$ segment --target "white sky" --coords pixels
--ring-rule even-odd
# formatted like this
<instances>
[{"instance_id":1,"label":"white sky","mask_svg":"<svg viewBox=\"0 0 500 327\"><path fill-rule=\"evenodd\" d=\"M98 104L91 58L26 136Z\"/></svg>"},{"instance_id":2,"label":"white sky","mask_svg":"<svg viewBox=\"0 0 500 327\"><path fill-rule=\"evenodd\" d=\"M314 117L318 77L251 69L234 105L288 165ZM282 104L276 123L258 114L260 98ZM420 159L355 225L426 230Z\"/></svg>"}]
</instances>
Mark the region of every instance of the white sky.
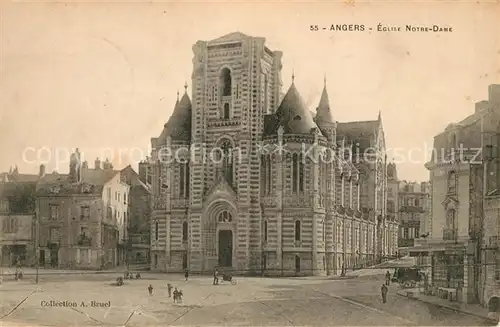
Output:
<instances>
[{"instance_id":1,"label":"white sky","mask_svg":"<svg viewBox=\"0 0 500 327\"><path fill-rule=\"evenodd\" d=\"M178 89L182 94L185 81L190 85L193 53L192 46L197 40L210 40L235 31L265 38L269 49L284 51L282 76L286 92L294 68L297 88L313 111L319 100L325 72L333 114L338 121L373 120L381 109L388 148L407 153L413 151L413 162L398 163L398 174L402 179L417 180L428 179L423 151L432 149L432 138L451 122L458 121L474 111L474 102L487 99L487 85L500 82L500 13L498 4L458 3L427 3L356 3L352 5L341 3L233 3L135 4L131 3L45 4L21 3L0 6L0 172L16 164L23 173L37 173L39 163L32 152L23 160L25 149L51 148L53 160L56 149L80 148L91 167L96 156L103 156L104 149L114 149L116 155L107 154L118 169L140 159L139 148L146 156L151 137L157 137L173 109ZM414 24L452 26L453 33L376 32L378 23L394 25ZM310 24L328 27L332 24L363 24L374 29L370 32L310 32ZM54 161L47 164L47 170L68 171L64 156L57 166ZM45 153L38 161L48 161ZM118 149L123 149L119 159Z\"/></svg>"}]
</instances>

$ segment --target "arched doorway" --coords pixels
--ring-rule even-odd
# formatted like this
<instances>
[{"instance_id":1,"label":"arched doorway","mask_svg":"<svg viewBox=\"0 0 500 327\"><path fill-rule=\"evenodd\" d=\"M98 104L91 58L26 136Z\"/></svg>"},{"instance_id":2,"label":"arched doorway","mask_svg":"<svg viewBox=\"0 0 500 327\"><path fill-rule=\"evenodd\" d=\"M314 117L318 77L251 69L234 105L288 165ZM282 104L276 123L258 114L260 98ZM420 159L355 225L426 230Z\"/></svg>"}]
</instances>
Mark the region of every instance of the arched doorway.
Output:
<instances>
[{"instance_id":1,"label":"arched doorway","mask_svg":"<svg viewBox=\"0 0 500 327\"><path fill-rule=\"evenodd\" d=\"M301 262L300 257L301 256L297 255L295 257L295 269L296 273L299 273L301 269Z\"/></svg>"},{"instance_id":2,"label":"arched doorway","mask_svg":"<svg viewBox=\"0 0 500 327\"><path fill-rule=\"evenodd\" d=\"M218 262L219 266L224 267L232 267L233 242L233 234L231 230L220 230L218 237Z\"/></svg>"},{"instance_id":3,"label":"arched doorway","mask_svg":"<svg viewBox=\"0 0 500 327\"><path fill-rule=\"evenodd\" d=\"M500 312L500 298L495 296L491 298L488 303L488 308L490 313L495 312Z\"/></svg>"}]
</instances>

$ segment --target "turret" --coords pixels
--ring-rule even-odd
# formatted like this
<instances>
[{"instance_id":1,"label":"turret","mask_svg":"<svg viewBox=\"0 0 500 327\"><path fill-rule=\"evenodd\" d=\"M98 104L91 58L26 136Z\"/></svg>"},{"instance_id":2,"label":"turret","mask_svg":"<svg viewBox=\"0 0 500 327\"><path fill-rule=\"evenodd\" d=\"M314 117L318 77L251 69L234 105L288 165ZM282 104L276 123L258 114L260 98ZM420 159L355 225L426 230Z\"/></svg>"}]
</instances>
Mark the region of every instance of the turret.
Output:
<instances>
[{"instance_id":1,"label":"turret","mask_svg":"<svg viewBox=\"0 0 500 327\"><path fill-rule=\"evenodd\" d=\"M336 123L332 116L326 84L326 76L324 82L324 86L318 106L316 111L315 122L331 144L335 144L336 136Z\"/></svg>"}]
</instances>

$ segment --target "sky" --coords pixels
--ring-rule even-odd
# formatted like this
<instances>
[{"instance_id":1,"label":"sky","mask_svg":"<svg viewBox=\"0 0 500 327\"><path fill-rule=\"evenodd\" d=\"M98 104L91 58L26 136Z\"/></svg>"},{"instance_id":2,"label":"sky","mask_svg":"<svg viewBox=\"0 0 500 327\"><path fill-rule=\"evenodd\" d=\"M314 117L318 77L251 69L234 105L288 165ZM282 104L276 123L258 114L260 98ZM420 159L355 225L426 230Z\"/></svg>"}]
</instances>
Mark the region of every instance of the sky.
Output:
<instances>
[{"instance_id":1,"label":"sky","mask_svg":"<svg viewBox=\"0 0 500 327\"><path fill-rule=\"evenodd\" d=\"M182 94L186 82L190 93L193 52L191 47L199 40L211 40L236 31L253 36L265 37L267 48L283 51L283 92L289 88L293 70L297 88L311 111L317 106L326 76L331 108L335 119L339 121L375 120L381 111L389 160L398 151L397 165L399 178L409 180L426 180L430 177L423 165L429 158L433 138L450 123L459 121L474 111L474 103L488 98L488 85L500 82L500 6L494 3L426 2L344 2L286 3L281 2L175 3L22 3L0 4L0 173L17 164L20 173L38 173L39 163L44 163L49 171L56 170L63 173L68 171L68 154L78 147L92 168L95 157L109 158L117 169L136 163L149 154L150 138L158 136L173 110L178 90ZM451 33L377 32L378 23L385 26L436 25L453 28ZM363 24L372 31L357 32L321 30L333 24ZM319 25L320 31L310 31L310 25Z\"/></svg>"}]
</instances>

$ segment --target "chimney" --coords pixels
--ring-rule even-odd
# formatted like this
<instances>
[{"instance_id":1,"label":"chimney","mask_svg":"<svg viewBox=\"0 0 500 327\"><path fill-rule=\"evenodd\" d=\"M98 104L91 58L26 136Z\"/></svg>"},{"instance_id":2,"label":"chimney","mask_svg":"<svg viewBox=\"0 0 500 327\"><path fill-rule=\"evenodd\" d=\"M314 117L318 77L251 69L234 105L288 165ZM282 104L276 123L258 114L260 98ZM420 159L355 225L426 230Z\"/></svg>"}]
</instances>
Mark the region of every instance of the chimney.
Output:
<instances>
[{"instance_id":1,"label":"chimney","mask_svg":"<svg viewBox=\"0 0 500 327\"><path fill-rule=\"evenodd\" d=\"M80 180L82 180L86 177L88 170L88 163L89 162L85 161L82 163L81 170L81 176Z\"/></svg>"},{"instance_id":2,"label":"chimney","mask_svg":"<svg viewBox=\"0 0 500 327\"><path fill-rule=\"evenodd\" d=\"M45 165L41 164L39 168L39 178L43 178L45 175Z\"/></svg>"},{"instance_id":3,"label":"chimney","mask_svg":"<svg viewBox=\"0 0 500 327\"><path fill-rule=\"evenodd\" d=\"M95 164L95 170L100 170L101 168L101 162L98 157L97 159L96 157Z\"/></svg>"},{"instance_id":4,"label":"chimney","mask_svg":"<svg viewBox=\"0 0 500 327\"><path fill-rule=\"evenodd\" d=\"M111 164L108 159L107 157L106 160L103 164L103 169L106 170L111 169Z\"/></svg>"}]
</instances>

